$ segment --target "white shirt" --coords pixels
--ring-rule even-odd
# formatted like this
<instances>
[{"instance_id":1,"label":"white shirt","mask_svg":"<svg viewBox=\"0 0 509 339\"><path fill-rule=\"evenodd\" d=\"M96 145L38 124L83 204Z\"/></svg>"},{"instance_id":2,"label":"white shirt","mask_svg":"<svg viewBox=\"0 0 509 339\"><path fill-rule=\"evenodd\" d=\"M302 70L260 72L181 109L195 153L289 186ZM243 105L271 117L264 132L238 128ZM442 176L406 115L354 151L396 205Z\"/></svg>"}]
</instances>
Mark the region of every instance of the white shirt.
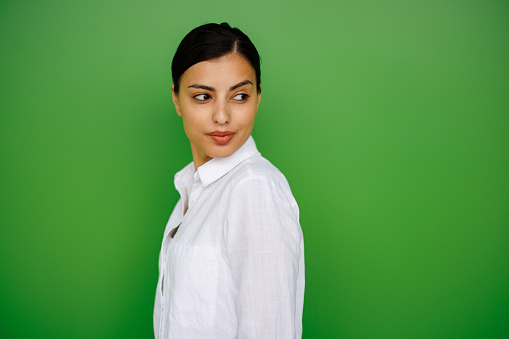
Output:
<instances>
[{"instance_id":1,"label":"white shirt","mask_svg":"<svg viewBox=\"0 0 509 339\"><path fill-rule=\"evenodd\" d=\"M302 334L302 319L304 288L304 250L297 203L283 174L257 152L254 141L251 136L243 146L232 155L225 158L213 158L195 171L193 162L175 175L175 186L181 197L171 215L165 230L159 260L159 276L156 293L154 312L154 332L156 338L177 338L181 339L206 338L300 338Z\"/></svg>"}]
</instances>

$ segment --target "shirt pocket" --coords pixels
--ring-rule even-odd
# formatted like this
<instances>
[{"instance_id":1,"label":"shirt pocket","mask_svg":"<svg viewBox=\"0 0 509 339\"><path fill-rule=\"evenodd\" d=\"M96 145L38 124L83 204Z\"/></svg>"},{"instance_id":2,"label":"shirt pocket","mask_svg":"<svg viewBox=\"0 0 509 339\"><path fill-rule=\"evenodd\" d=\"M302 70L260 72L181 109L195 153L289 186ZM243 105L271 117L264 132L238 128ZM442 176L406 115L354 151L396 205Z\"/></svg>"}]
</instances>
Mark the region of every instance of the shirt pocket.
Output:
<instances>
[{"instance_id":1,"label":"shirt pocket","mask_svg":"<svg viewBox=\"0 0 509 339\"><path fill-rule=\"evenodd\" d=\"M219 272L219 249L207 246L194 246L182 244L174 241L169 252L169 270L171 279L171 283L169 297L169 303L170 307L169 312L170 322L182 326L200 328L212 326L216 315Z\"/></svg>"}]
</instances>

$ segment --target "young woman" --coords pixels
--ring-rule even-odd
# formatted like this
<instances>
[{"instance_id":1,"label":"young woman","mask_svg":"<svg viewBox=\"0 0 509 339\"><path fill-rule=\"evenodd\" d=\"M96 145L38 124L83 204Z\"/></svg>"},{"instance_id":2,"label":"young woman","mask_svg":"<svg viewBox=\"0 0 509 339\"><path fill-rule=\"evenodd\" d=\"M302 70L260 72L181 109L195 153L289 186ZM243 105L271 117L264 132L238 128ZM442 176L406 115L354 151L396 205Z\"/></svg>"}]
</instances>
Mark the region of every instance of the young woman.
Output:
<instances>
[{"instance_id":1,"label":"young woman","mask_svg":"<svg viewBox=\"0 0 509 339\"><path fill-rule=\"evenodd\" d=\"M248 37L238 29L224 23L203 25L194 29L184 37L175 54L172 64L172 96L177 114L182 118L184 130L190 142L193 161L175 175L175 186L181 197L171 215L165 230L159 260L159 273L154 312L154 330L156 338L301 338L304 289L304 263L303 240L297 203L283 174L258 152L251 134L261 97L260 64L258 52Z\"/></svg>"}]
</instances>

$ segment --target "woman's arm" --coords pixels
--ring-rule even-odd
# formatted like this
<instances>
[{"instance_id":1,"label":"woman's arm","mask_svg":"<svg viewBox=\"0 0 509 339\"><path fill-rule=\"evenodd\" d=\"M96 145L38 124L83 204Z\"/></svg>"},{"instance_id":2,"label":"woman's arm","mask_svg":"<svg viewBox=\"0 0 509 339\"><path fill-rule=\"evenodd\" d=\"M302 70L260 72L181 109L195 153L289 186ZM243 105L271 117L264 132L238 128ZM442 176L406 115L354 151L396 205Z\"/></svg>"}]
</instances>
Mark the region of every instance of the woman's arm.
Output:
<instances>
[{"instance_id":1,"label":"woman's arm","mask_svg":"<svg viewBox=\"0 0 509 339\"><path fill-rule=\"evenodd\" d=\"M289 189L268 178L260 176L245 180L235 188L232 194L232 203L229 211L225 236L228 257L234 282L238 290L237 311L239 325L238 338L292 338L301 337L302 297L297 296L298 291L297 282L302 251L302 234L298 219L298 210Z\"/></svg>"}]
</instances>

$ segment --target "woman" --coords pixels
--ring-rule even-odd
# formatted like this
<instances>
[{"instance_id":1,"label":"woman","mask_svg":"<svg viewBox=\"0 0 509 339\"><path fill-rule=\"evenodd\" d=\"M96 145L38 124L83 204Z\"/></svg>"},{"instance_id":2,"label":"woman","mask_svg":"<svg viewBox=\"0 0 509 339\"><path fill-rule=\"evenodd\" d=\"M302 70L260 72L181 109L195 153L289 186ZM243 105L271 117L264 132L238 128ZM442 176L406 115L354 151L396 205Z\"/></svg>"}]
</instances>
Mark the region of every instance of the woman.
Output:
<instances>
[{"instance_id":1,"label":"woman","mask_svg":"<svg viewBox=\"0 0 509 339\"><path fill-rule=\"evenodd\" d=\"M224 24L207 24L196 28L186 35L176 51L172 64L172 96L176 111L182 119L185 132L190 141L193 161L175 175L175 186L181 197L171 215L165 230L159 261L159 275L154 312L154 330L156 338L301 338L304 283L303 239L299 221L299 211L285 177L258 152L251 134L261 97L259 53L247 36L238 29Z\"/></svg>"}]
</instances>

